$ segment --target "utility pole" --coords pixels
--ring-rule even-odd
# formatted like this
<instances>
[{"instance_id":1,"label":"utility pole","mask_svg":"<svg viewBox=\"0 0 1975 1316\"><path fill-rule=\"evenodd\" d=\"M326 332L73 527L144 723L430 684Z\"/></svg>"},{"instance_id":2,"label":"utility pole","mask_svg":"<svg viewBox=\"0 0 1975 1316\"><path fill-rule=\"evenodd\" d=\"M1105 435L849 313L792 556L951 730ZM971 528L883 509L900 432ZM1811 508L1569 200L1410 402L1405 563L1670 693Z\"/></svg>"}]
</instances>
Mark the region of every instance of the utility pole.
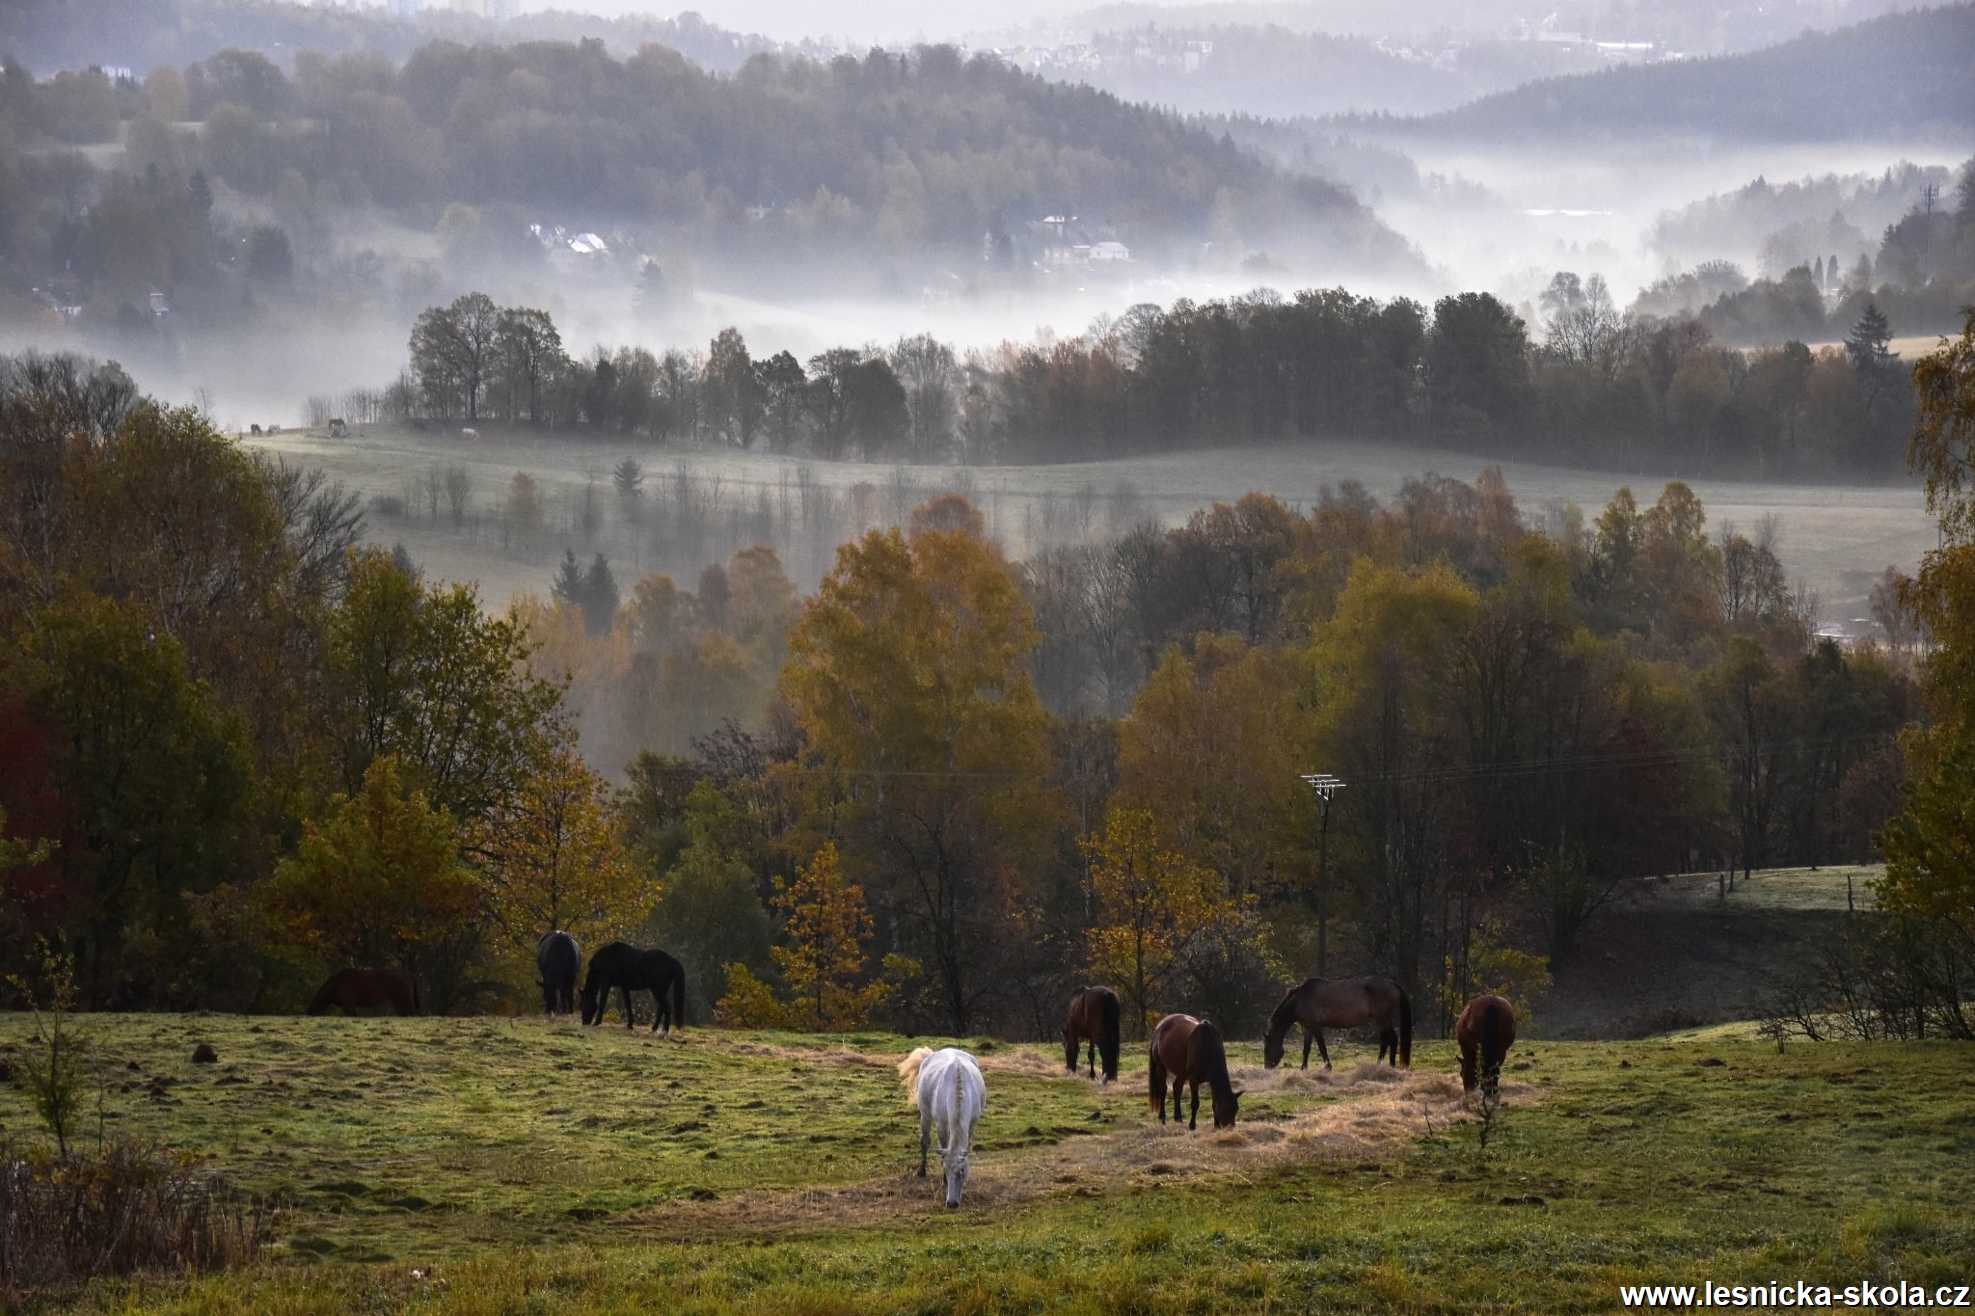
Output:
<instances>
[{"instance_id":1,"label":"utility pole","mask_svg":"<svg viewBox=\"0 0 1975 1316\"><path fill-rule=\"evenodd\" d=\"M1331 805L1334 794L1346 785L1341 778L1325 773L1300 774L1300 780L1315 793L1320 803L1319 854L1317 890L1318 942L1317 977L1327 977L1327 931L1328 909L1327 870L1327 836Z\"/></svg>"}]
</instances>

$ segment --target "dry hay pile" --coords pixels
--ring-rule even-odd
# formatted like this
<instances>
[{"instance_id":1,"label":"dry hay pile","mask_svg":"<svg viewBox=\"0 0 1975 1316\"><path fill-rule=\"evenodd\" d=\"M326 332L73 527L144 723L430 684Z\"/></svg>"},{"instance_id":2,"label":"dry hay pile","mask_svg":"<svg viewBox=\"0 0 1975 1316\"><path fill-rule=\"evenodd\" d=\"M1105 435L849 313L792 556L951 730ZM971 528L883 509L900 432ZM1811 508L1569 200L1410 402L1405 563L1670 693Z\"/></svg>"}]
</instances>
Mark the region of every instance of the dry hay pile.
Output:
<instances>
[{"instance_id":1,"label":"dry hay pile","mask_svg":"<svg viewBox=\"0 0 1975 1316\"><path fill-rule=\"evenodd\" d=\"M1362 1160L1391 1150L1419 1136L1476 1118L1455 1076L1362 1063L1345 1072L1235 1067L1232 1078L1249 1098L1270 1092L1335 1098L1297 1113L1244 1117L1234 1130L1214 1131L1205 1092L1199 1130L1157 1122L1143 1088L1122 1082L1102 1089L1104 1105L1123 1104L1124 1128L1018 1152L976 1155L966 1189L964 1210L1005 1208L1053 1194L1099 1195L1186 1180L1253 1180L1285 1167L1322 1160ZM672 1204L629 1222L667 1236L689 1237L869 1225L904 1214L925 1214L938 1204L939 1163L935 1153L925 1181L908 1172L836 1188L748 1191L723 1200ZM1012 1050L982 1061L983 1069L1034 1074L1063 1072L1033 1052ZM916 1152L916 1123L899 1121L901 1162ZM1505 1102L1530 1099L1525 1086L1504 1084Z\"/></svg>"}]
</instances>

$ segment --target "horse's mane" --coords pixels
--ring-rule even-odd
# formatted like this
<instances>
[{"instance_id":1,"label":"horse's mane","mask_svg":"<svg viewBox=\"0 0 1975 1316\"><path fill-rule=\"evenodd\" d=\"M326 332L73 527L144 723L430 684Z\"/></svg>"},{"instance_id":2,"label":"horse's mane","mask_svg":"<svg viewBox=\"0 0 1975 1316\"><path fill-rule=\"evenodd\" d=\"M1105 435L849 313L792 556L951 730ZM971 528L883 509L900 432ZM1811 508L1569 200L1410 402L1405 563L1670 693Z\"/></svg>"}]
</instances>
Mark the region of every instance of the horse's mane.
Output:
<instances>
[{"instance_id":1,"label":"horse's mane","mask_svg":"<svg viewBox=\"0 0 1975 1316\"><path fill-rule=\"evenodd\" d=\"M1197 1076L1207 1081L1217 1097L1232 1097L1232 1084L1220 1030L1211 1020L1202 1019L1197 1024L1190 1040L1188 1068Z\"/></svg>"},{"instance_id":2,"label":"horse's mane","mask_svg":"<svg viewBox=\"0 0 1975 1316\"><path fill-rule=\"evenodd\" d=\"M932 1048L922 1046L914 1050L901 1061L897 1068L909 1104L914 1110L918 1109L918 1082L920 1070L926 1058L934 1053Z\"/></svg>"},{"instance_id":3,"label":"horse's mane","mask_svg":"<svg viewBox=\"0 0 1975 1316\"><path fill-rule=\"evenodd\" d=\"M1271 1014L1269 1022L1269 1031L1272 1036L1286 1031L1295 1018L1298 999L1303 991L1318 980L1307 978L1304 982L1288 991Z\"/></svg>"}]
</instances>

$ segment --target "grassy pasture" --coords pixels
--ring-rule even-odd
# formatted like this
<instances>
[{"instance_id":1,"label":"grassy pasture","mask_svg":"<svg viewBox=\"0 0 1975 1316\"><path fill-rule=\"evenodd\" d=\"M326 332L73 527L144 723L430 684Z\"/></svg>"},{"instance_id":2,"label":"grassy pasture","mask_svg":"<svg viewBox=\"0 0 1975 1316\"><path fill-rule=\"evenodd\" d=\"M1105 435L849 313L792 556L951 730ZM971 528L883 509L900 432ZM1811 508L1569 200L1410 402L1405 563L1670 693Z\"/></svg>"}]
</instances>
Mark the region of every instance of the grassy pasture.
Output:
<instances>
[{"instance_id":1,"label":"grassy pasture","mask_svg":"<svg viewBox=\"0 0 1975 1316\"><path fill-rule=\"evenodd\" d=\"M1941 1283L1975 1280L1975 1225L1965 1207L1975 1159L1975 1051L1946 1044L1774 1046L1736 1040L1521 1044L1511 1058L1506 1102L1484 1150L1460 1097L1450 1045L1421 1040L1409 1076L1371 1069L1369 1045L1343 1041L1334 1074L1262 1071L1257 1044L1235 1046L1236 1080L1249 1090L1233 1133L1163 1129L1146 1112L1140 1048L1128 1044L1121 1082L1108 1090L1062 1075L1054 1048L995 1044L982 1049L990 1097L965 1206L944 1212L932 1184L911 1179L917 1124L902 1102L893 1066L911 1043L888 1035L819 1038L687 1030L680 1040L531 1019L316 1020L217 1016L102 1016L87 1021L99 1041L108 1127L200 1154L242 1186L284 1204L272 1263L221 1277L100 1286L79 1297L84 1308L177 1311L1150 1311L1612 1309L1620 1282L1897 1279ZM0 1091L0 1124L17 1135L33 1127L21 1094ZM0 1047L25 1045L24 1020L0 1018ZM190 1063L197 1042L213 1043L219 1064Z\"/></svg>"},{"instance_id":2,"label":"grassy pasture","mask_svg":"<svg viewBox=\"0 0 1975 1316\"><path fill-rule=\"evenodd\" d=\"M1176 525L1198 508L1258 490L1306 506L1324 485L1356 479L1381 498L1393 496L1404 481L1430 471L1471 480L1486 466L1500 464L1525 513L1538 523L1550 502L1577 503L1591 518L1624 483L1649 504L1667 478L1485 459L1445 449L1363 440L1309 440L1262 446L1205 449L1097 462L964 468L816 461L767 454L485 428L472 442L454 432L375 426L333 440L318 432L295 430L248 441L303 465L318 466L363 495L397 496L434 466L464 465L472 476L476 520L463 531L422 517L371 524L372 537L387 545L400 539L427 568L446 578L478 581L487 600L497 606L521 590L544 592L565 543L582 554L601 549L624 574L652 565L650 534L663 517L666 480L681 467L692 473L702 498L718 483L721 507L738 515L788 499L800 472L839 494L861 483L873 486L879 518L903 512L886 506L902 481L910 503L949 488L973 496L994 532L1015 557L1083 525L1076 499L1088 489L1090 529L1103 534L1146 514ZM1750 533L1765 516L1777 519L1784 565L1819 593L1825 620L1863 616L1872 579L1889 564L1911 570L1936 541L1918 487L1809 485L1700 479L1692 484L1706 505L1711 533L1729 522ZM549 537L538 551L518 555L503 547L491 508L517 470L540 480L550 512ZM653 512L649 522L635 527L619 520L608 472L627 455L644 465ZM828 566L835 539L818 546L800 534L796 543L777 544L798 584L810 585ZM606 514L602 534L591 544L572 531L575 501L594 480Z\"/></svg>"}]
</instances>

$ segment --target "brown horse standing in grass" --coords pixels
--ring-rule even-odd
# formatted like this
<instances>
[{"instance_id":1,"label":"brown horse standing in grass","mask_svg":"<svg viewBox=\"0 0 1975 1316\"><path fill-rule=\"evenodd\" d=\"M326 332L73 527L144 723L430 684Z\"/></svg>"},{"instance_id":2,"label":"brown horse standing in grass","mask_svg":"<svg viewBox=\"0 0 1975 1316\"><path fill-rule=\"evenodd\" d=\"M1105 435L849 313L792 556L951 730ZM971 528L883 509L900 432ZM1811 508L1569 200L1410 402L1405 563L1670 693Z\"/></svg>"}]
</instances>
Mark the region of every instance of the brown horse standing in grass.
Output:
<instances>
[{"instance_id":1,"label":"brown horse standing in grass","mask_svg":"<svg viewBox=\"0 0 1975 1316\"><path fill-rule=\"evenodd\" d=\"M1163 1017L1154 1030L1150 1045L1149 1076L1149 1098L1162 1123L1166 1122L1165 1102L1167 1078L1171 1074L1174 1123L1180 1119L1181 1088L1191 1085L1191 1103L1188 1118L1188 1129L1197 1128L1200 1083L1209 1084L1216 1129L1235 1126L1240 1092L1232 1087L1220 1032L1213 1022L1182 1014L1173 1014Z\"/></svg>"},{"instance_id":2,"label":"brown horse standing in grass","mask_svg":"<svg viewBox=\"0 0 1975 1316\"><path fill-rule=\"evenodd\" d=\"M1079 1046L1088 1041L1091 1078L1095 1078L1097 1056L1102 1054L1104 1082L1109 1083L1117 1079L1120 1043L1120 1006L1117 996L1109 987L1088 987L1074 994L1070 1002L1064 1030L1066 1066L1070 1073L1077 1073Z\"/></svg>"},{"instance_id":3,"label":"brown horse standing in grass","mask_svg":"<svg viewBox=\"0 0 1975 1316\"><path fill-rule=\"evenodd\" d=\"M1499 1101L1500 1074L1503 1062L1516 1034L1515 1012L1511 1003L1499 995L1483 995L1470 1000L1457 1021L1455 1035L1460 1053L1460 1063L1464 1091L1472 1093L1479 1082L1485 1103Z\"/></svg>"},{"instance_id":4,"label":"brown horse standing in grass","mask_svg":"<svg viewBox=\"0 0 1975 1316\"><path fill-rule=\"evenodd\" d=\"M1265 1038L1264 1057L1266 1068L1276 1068L1283 1056L1285 1034L1292 1023L1300 1024L1304 1032L1302 1067L1306 1070L1313 1039L1326 1069L1332 1067L1323 1038L1323 1028L1349 1028L1372 1022L1380 1032L1379 1061L1391 1057L1392 1064L1410 1066L1412 1019L1409 998L1396 981L1387 977L1369 976L1334 980L1310 978L1288 993L1272 1014Z\"/></svg>"},{"instance_id":5,"label":"brown horse standing in grass","mask_svg":"<svg viewBox=\"0 0 1975 1316\"><path fill-rule=\"evenodd\" d=\"M374 1012L388 1006L400 1017L419 1014L415 982L407 975L394 969L345 968L331 975L315 996L305 1012L312 1016L323 1014L332 1007L339 1007L349 1014Z\"/></svg>"}]
</instances>

